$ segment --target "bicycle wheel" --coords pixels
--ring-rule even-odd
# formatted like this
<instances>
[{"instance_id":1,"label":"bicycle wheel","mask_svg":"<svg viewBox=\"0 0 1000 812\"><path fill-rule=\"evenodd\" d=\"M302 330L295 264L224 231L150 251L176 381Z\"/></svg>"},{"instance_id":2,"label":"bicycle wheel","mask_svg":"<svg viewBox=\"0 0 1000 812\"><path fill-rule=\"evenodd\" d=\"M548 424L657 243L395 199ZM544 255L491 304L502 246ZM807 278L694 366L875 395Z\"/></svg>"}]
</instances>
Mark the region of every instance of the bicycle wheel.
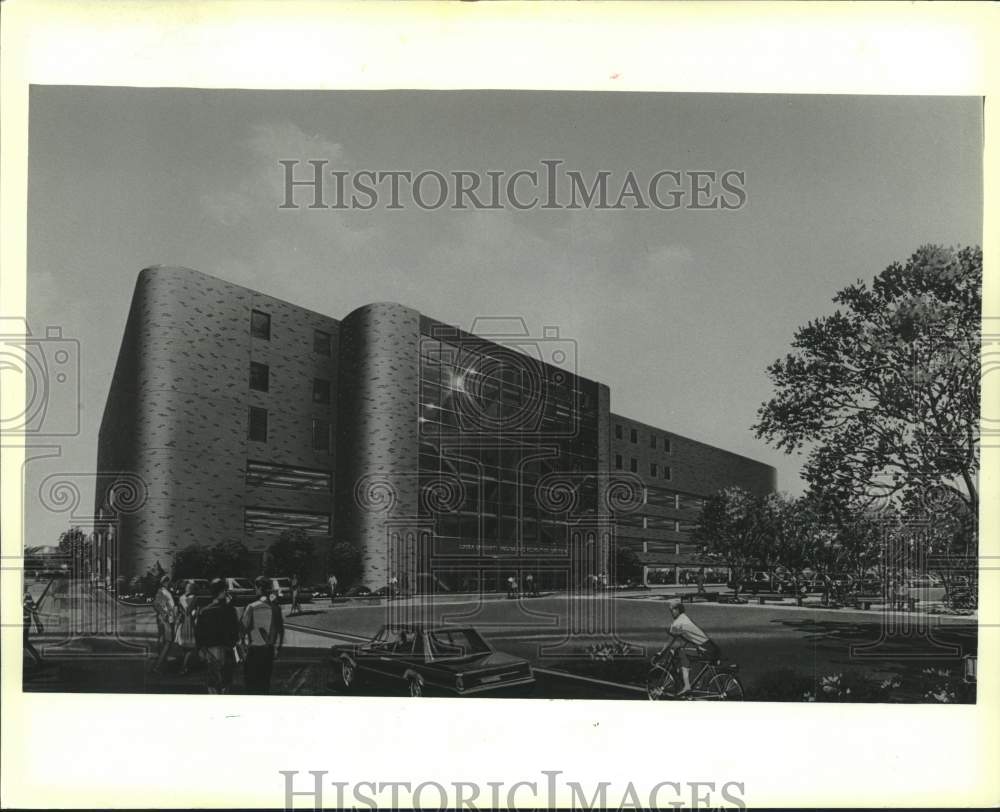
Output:
<instances>
[{"instance_id":1,"label":"bicycle wheel","mask_svg":"<svg viewBox=\"0 0 1000 812\"><path fill-rule=\"evenodd\" d=\"M646 683L647 698L653 701L672 698L676 694L677 688L677 681L675 676L670 670L658 667L650 670L647 676Z\"/></svg>"},{"instance_id":2,"label":"bicycle wheel","mask_svg":"<svg viewBox=\"0 0 1000 812\"><path fill-rule=\"evenodd\" d=\"M744 697L744 693L743 686L737 678L729 674L716 674L708 683L707 688L708 694L707 699L722 701L741 701Z\"/></svg>"}]
</instances>

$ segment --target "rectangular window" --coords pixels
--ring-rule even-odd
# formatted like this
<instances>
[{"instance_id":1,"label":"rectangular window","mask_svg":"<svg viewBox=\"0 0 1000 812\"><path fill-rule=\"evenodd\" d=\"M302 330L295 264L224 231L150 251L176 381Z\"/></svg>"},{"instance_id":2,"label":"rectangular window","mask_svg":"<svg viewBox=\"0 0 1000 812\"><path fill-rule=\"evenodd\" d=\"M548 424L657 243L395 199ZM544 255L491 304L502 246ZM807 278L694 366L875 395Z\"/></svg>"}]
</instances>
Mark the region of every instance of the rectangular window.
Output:
<instances>
[{"instance_id":1,"label":"rectangular window","mask_svg":"<svg viewBox=\"0 0 1000 812\"><path fill-rule=\"evenodd\" d=\"M656 478L658 474L658 467L656 463L650 463L650 477Z\"/></svg>"},{"instance_id":2,"label":"rectangular window","mask_svg":"<svg viewBox=\"0 0 1000 812\"><path fill-rule=\"evenodd\" d=\"M650 437L650 446L652 449L656 449L657 445L657 439L655 434L651 434Z\"/></svg>"},{"instance_id":3,"label":"rectangular window","mask_svg":"<svg viewBox=\"0 0 1000 812\"><path fill-rule=\"evenodd\" d=\"M638 469L638 460L635 458L630 458L630 469L632 473L637 473Z\"/></svg>"},{"instance_id":4,"label":"rectangular window","mask_svg":"<svg viewBox=\"0 0 1000 812\"><path fill-rule=\"evenodd\" d=\"M251 317L251 333L253 337L259 338L265 340L270 340L270 316L262 311L252 310Z\"/></svg>"},{"instance_id":5,"label":"rectangular window","mask_svg":"<svg viewBox=\"0 0 1000 812\"><path fill-rule=\"evenodd\" d=\"M663 468L663 479L668 480L672 480L672 472L670 466L664 465Z\"/></svg>"},{"instance_id":6,"label":"rectangular window","mask_svg":"<svg viewBox=\"0 0 1000 812\"><path fill-rule=\"evenodd\" d=\"M615 467L618 471L622 469L623 465L622 455L616 453L615 458Z\"/></svg>"},{"instance_id":7,"label":"rectangular window","mask_svg":"<svg viewBox=\"0 0 1000 812\"><path fill-rule=\"evenodd\" d=\"M332 355L331 344L331 335L327 332L319 330L314 330L314 352L319 355L328 356Z\"/></svg>"},{"instance_id":8,"label":"rectangular window","mask_svg":"<svg viewBox=\"0 0 1000 812\"><path fill-rule=\"evenodd\" d=\"M329 421L314 419L312 420L313 449L317 451L329 452L330 448L330 425Z\"/></svg>"},{"instance_id":9,"label":"rectangular window","mask_svg":"<svg viewBox=\"0 0 1000 812\"><path fill-rule=\"evenodd\" d=\"M637 443L637 430L635 429L631 429L630 432L630 440L633 444Z\"/></svg>"},{"instance_id":10,"label":"rectangular window","mask_svg":"<svg viewBox=\"0 0 1000 812\"><path fill-rule=\"evenodd\" d=\"M256 362L251 362L250 367L250 388L257 391L267 392L269 389L269 369L268 365Z\"/></svg>"},{"instance_id":11,"label":"rectangular window","mask_svg":"<svg viewBox=\"0 0 1000 812\"><path fill-rule=\"evenodd\" d=\"M330 381L323 379L315 378L313 384L313 399L314 403L325 404L329 404L331 399Z\"/></svg>"},{"instance_id":12,"label":"rectangular window","mask_svg":"<svg viewBox=\"0 0 1000 812\"><path fill-rule=\"evenodd\" d=\"M268 426L268 414L266 409L255 407L249 407L249 429L248 436L251 441L263 442L267 442Z\"/></svg>"},{"instance_id":13,"label":"rectangular window","mask_svg":"<svg viewBox=\"0 0 1000 812\"><path fill-rule=\"evenodd\" d=\"M616 439L622 439L623 435L623 428L621 424L615 424L615 435Z\"/></svg>"},{"instance_id":14,"label":"rectangular window","mask_svg":"<svg viewBox=\"0 0 1000 812\"><path fill-rule=\"evenodd\" d=\"M286 530L301 530L310 536L330 536L331 527L330 514L297 512L266 508L244 508L244 526L246 532L276 535Z\"/></svg>"},{"instance_id":15,"label":"rectangular window","mask_svg":"<svg viewBox=\"0 0 1000 812\"><path fill-rule=\"evenodd\" d=\"M672 452L670 437L664 437L663 442L664 450L667 454Z\"/></svg>"},{"instance_id":16,"label":"rectangular window","mask_svg":"<svg viewBox=\"0 0 1000 812\"><path fill-rule=\"evenodd\" d=\"M332 488L332 475L330 471L302 468L257 461L247 461L246 480L247 485L295 490L330 492Z\"/></svg>"},{"instance_id":17,"label":"rectangular window","mask_svg":"<svg viewBox=\"0 0 1000 812\"><path fill-rule=\"evenodd\" d=\"M690 511L700 511L704 504L704 499L700 497L688 495L680 495L678 507L683 510Z\"/></svg>"}]
</instances>

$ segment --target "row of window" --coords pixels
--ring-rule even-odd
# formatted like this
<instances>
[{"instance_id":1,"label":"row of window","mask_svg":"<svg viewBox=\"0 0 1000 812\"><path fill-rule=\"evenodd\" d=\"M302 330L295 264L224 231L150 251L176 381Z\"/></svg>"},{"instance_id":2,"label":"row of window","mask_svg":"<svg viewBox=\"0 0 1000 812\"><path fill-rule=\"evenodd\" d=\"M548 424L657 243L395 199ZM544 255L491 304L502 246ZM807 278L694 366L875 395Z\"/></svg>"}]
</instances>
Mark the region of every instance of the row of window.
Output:
<instances>
[{"instance_id":1,"label":"row of window","mask_svg":"<svg viewBox=\"0 0 1000 812\"><path fill-rule=\"evenodd\" d=\"M332 489L332 472L328 470L319 470L250 460L247 464L246 473L246 484L261 487L270 487L301 491L316 491L329 493Z\"/></svg>"},{"instance_id":2,"label":"row of window","mask_svg":"<svg viewBox=\"0 0 1000 812\"><path fill-rule=\"evenodd\" d=\"M653 478L661 478L665 480L672 480L672 471L671 466L664 465L660 465L656 463L649 463L649 475ZM630 459L629 470L633 473L638 473L638 460L634 457ZM615 466L616 470L623 470L623 457L619 454L615 454Z\"/></svg>"},{"instance_id":3,"label":"row of window","mask_svg":"<svg viewBox=\"0 0 1000 812\"><path fill-rule=\"evenodd\" d=\"M656 449L662 445L662 450L670 454L672 450L670 437L664 436L660 439L656 433L650 433L650 439L649 448ZM624 430L622 424L615 424L615 438L620 440L623 439ZM638 430L634 428L630 429L630 442L634 444L638 444Z\"/></svg>"},{"instance_id":4,"label":"row of window","mask_svg":"<svg viewBox=\"0 0 1000 812\"><path fill-rule=\"evenodd\" d=\"M261 508L244 508L244 528L247 533L278 534L285 530L292 529L298 529L310 536L329 536L331 532L331 516L327 513L313 513L286 511L281 509Z\"/></svg>"},{"instance_id":5,"label":"row of window","mask_svg":"<svg viewBox=\"0 0 1000 812\"><path fill-rule=\"evenodd\" d=\"M268 313L257 310L251 310L251 335L256 338L269 341L271 337L271 318ZM316 329L313 332L313 348L315 353L328 357L332 355L332 335L328 332Z\"/></svg>"},{"instance_id":6,"label":"row of window","mask_svg":"<svg viewBox=\"0 0 1000 812\"><path fill-rule=\"evenodd\" d=\"M692 532L699 526L698 522L687 520L655 516L648 516L627 514L617 519L617 524L621 527L662 530L688 534Z\"/></svg>"},{"instance_id":7,"label":"row of window","mask_svg":"<svg viewBox=\"0 0 1000 812\"><path fill-rule=\"evenodd\" d=\"M263 392L269 392L269 365L251 361L250 366L250 372L249 385L252 390ZM331 400L331 383L328 379L313 378L313 402L319 404L329 404Z\"/></svg>"},{"instance_id":8,"label":"row of window","mask_svg":"<svg viewBox=\"0 0 1000 812\"><path fill-rule=\"evenodd\" d=\"M248 439L257 442L268 442L268 410L263 407L249 406ZM321 419L312 418L312 450L329 453L332 447L332 425L330 421Z\"/></svg>"}]
</instances>

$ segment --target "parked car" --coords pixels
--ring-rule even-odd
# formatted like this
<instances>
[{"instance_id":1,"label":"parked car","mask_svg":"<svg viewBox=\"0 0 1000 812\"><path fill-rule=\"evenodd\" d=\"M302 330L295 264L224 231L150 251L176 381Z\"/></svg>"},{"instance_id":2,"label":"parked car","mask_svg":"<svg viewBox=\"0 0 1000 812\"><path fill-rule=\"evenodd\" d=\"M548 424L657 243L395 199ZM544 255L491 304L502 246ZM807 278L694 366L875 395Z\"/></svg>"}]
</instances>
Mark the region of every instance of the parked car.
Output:
<instances>
[{"instance_id":1,"label":"parked car","mask_svg":"<svg viewBox=\"0 0 1000 812\"><path fill-rule=\"evenodd\" d=\"M532 668L526 659L495 650L471 627L404 625L384 625L368 642L362 644L333 646L331 652L334 666L339 671L342 686L350 690L362 679L388 680L390 684L405 685L410 696L417 697L429 693L464 696L531 685L534 681Z\"/></svg>"},{"instance_id":2,"label":"parked car","mask_svg":"<svg viewBox=\"0 0 1000 812\"><path fill-rule=\"evenodd\" d=\"M203 578L195 578L191 579L179 579L174 582L175 598L185 593L188 581L194 583L195 606L200 607L204 606L211 602L212 598L210 587L210 580Z\"/></svg>"},{"instance_id":3,"label":"parked car","mask_svg":"<svg viewBox=\"0 0 1000 812\"><path fill-rule=\"evenodd\" d=\"M244 606L254 601L256 594L254 583L251 579L234 577L228 577L224 579L226 583L228 592L232 597L234 606Z\"/></svg>"},{"instance_id":4,"label":"parked car","mask_svg":"<svg viewBox=\"0 0 1000 812\"><path fill-rule=\"evenodd\" d=\"M288 577L271 577L272 594L276 596L279 603L291 603L291 579ZM311 602L313 598L313 592L309 587L303 586L299 586L299 603Z\"/></svg>"}]
</instances>

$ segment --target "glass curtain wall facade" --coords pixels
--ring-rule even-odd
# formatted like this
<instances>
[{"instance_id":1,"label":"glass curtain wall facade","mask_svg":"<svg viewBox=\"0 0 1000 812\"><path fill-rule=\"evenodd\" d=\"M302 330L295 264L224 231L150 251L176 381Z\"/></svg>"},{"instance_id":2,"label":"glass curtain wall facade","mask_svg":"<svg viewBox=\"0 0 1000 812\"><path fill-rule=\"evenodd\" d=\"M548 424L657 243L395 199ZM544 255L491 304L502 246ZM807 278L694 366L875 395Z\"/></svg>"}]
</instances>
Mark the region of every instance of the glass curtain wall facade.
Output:
<instances>
[{"instance_id":1,"label":"glass curtain wall facade","mask_svg":"<svg viewBox=\"0 0 1000 812\"><path fill-rule=\"evenodd\" d=\"M539 588L566 587L571 579L571 527L595 518L598 510L598 384L531 356L532 345L516 348L495 343L426 318L421 319L419 405L420 514L433 522L432 550L439 586L449 589L500 589L512 575L523 589L525 576L530 572Z\"/></svg>"}]
</instances>

